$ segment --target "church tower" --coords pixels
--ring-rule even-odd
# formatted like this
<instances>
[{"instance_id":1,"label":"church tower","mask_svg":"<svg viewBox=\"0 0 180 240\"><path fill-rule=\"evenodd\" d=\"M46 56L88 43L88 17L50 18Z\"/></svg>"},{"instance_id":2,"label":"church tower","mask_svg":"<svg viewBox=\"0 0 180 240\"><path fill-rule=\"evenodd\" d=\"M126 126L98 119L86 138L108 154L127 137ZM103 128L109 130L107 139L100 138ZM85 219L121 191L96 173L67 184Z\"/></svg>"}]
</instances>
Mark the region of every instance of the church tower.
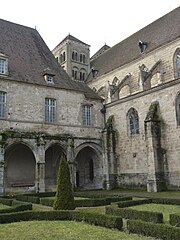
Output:
<instances>
[{"instance_id":1,"label":"church tower","mask_svg":"<svg viewBox=\"0 0 180 240\"><path fill-rule=\"evenodd\" d=\"M52 51L52 52L57 60L64 69L73 80L76 80L85 81L90 70L90 45L87 44L81 41L69 34L66 38L59 43Z\"/></svg>"}]
</instances>

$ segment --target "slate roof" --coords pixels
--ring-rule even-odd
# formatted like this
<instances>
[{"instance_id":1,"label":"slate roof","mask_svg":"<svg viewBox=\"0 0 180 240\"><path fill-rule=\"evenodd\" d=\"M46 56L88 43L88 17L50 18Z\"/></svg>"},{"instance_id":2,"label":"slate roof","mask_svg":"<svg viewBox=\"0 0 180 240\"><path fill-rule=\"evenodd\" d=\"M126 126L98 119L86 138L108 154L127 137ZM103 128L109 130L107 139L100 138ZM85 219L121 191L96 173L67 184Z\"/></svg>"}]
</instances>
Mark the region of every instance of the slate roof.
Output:
<instances>
[{"instance_id":1,"label":"slate roof","mask_svg":"<svg viewBox=\"0 0 180 240\"><path fill-rule=\"evenodd\" d=\"M91 61L91 67L98 71L97 77L107 73L134 60L139 58L141 55L138 45L139 40L143 41L148 43L147 49L144 51L147 53L180 37L180 6L169 13L158 19L152 23L130 36L99 56L99 57ZM87 82L91 81L93 78L92 74L89 75Z\"/></svg>"},{"instance_id":2,"label":"slate roof","mask_svg":"<svg viewBox=\"0 0 180 240\"><path fill-rule=\"evenodd\" d=\"M51 86L45 82L43 75L45 73L54 75L54 83L53 87L70 90L78 91L88 95L90 98L97 99L101 99L98 95L83 83L76 82L70 79L66 72L62 69L45 43L36 29L34 29L0 19L0 53L6 55L8 58L8 66L9 74L7 77L8 79L23 82Z\"/></svg>"},{"instance_id":3,"label":"slate roof","mask_svg":"<svg viewBox=\"0 0 180 240\"><path fill-rule=\"evenodd\" d=\"M103 46L104 47L102 47L92 56L90 60L92 61L92 60L96 58L104 52L109 49L110 49L110 46L106 45L105 43Z\"/></svg>"},{"instance_id":4,"label":"slate roof","mask_svg":"<svg viewBox=\"0 0 180 240\"><path fill-rule=\"evenodd\" d=\"M64 38L52 51L53 51L57 48L64 42L68 40L69 40L83 44L87 46L91 46L87 44L78 39L73 36L69 34L69 35Z\"/></svg>"}]
</instances>

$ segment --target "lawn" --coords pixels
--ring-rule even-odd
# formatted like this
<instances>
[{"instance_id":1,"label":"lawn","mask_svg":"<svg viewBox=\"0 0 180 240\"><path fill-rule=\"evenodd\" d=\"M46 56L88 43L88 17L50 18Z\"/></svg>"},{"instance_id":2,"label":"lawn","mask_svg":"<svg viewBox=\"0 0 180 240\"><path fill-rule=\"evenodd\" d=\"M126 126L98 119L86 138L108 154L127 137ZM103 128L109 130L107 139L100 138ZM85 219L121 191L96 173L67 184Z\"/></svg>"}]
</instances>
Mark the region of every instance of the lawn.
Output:
<instances>
[{"instance_id":1,"label":"lawn","mask_svg":"<svg viewBox=\"0 0 180 240\"><path fill-rule=\"evenodd\" d=\"M180 206L176 205L172 205L158 204L141 204L143 205L139 205L130 207L129 208L138 210L147 211L155 212L159 212L163 213L164 223L169 223L169 214L178 213L180 214Z\"/></svg>"},{"instance_id":2,"label":"lawn","mask_svg":"<svg viewBox=\"0 0 180 240\"><path fill-rule=\"evenodd\" d=\"M89 225L85 223L74 222L64 221L31 221L27 222L15 223L8 224L4 224L0 225L0 239L5 240L60 240L58 239L65 240L122 240L147 240L151 238L137 236L139 235L130 235L126 233L101 227L93 226Z\"/></svg>"},{"instance_id":3,"label":"lawn","mask_svg":"<svg viewBox=\"0 0 180 240\"><path fill-rule=\"evenodd\" d=\"M0 210L2 209L6 209L11 207L6 205L0 204Z\"/></svg>"}]
</instances>

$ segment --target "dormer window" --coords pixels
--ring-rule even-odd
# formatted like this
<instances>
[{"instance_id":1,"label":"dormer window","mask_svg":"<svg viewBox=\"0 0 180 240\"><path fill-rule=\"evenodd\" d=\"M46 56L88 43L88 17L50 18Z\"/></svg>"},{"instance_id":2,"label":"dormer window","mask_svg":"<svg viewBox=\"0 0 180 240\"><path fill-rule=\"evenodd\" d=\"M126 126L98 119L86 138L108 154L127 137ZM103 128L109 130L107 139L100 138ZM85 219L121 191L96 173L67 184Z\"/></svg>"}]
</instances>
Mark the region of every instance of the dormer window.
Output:
<instances>
[{"instance_id":1,"label":"dormer window","mask_svg":"<svg viewBox=\"0 0 180 240\"><path fill-rule=\"evenodd\" d=\"M45 74L44 76L45 80L48 84L54 84L54 76L52 75Z\"/></svg>"},{"instance_id":2,"label":"dormer window","mask_svg":"<svg viewBox=\"0 0 180 240\"><path fill-rule=\"evenodd\" d=\"M5 75L9 74L8 73L8 63L7 58L4 54L0 54L0 74Z\"/></svg>"}]
</instances>

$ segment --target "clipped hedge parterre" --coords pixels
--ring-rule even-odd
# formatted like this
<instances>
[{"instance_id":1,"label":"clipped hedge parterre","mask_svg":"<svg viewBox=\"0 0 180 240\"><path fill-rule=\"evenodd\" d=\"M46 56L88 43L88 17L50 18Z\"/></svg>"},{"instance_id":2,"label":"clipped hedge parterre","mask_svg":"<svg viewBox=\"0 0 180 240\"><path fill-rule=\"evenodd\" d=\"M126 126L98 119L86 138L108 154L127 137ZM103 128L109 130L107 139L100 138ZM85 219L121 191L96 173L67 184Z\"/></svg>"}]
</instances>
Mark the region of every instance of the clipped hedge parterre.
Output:
<instances>
[{"instance_id":1,"label":"clipped hedge parterre","mask_svg":"<svg viewBox=\"0 0 180 240\"><path fill-rule=\"evenodd\" d=\"M132 209L124 208L119 208L115 206L106 206L105 210L106 214L108 214L118 216L122 218L129 219L136 219L148 222L161 223L163 222L163 215L162 213L154 212L144 211L140 211Z\"/></svg>"},{"instance_id":2,"label":"clipped hedge parterre","mask_svg":"<svg viewBox=\"0 0 180 240\"><path fill-rule=\"evenodd\" d=\"M148 222L144 222L139 220L128 220L127 223L127 228L129 232L129 233L138 234L146 236L164 240L179 240L180 238L180 228L173 227L165 224L157 224Z\"/></svg>"},{"instance_id":3,"label":"clipped hedge parterre","mask_svg":"<svg viewBox=\"0 0 180 240\"><path fill-rule=\"evenodd\" d=\"M180 214L170 214L170 222L169 220L170 225L178 227L180 227Z\"/></svg>"},{"instance_id":4,"label":"clipped hedge parterre","mask_svg":"<svg viewBox=\"0 0 180 240\"><path fill-rule=\"evenodd\" d=\"M92 224L109 228L113 228L121 230L123 225L122 219L119 217L105 215L101 214L83 213L76 211L71 211L65 210L67 211L44 211L46 212L30 211L14 213L0 214L0 223L7 223L23 221L40 220L62 220L79 221L83 221Z\"/></svg>"}]
</instances>

